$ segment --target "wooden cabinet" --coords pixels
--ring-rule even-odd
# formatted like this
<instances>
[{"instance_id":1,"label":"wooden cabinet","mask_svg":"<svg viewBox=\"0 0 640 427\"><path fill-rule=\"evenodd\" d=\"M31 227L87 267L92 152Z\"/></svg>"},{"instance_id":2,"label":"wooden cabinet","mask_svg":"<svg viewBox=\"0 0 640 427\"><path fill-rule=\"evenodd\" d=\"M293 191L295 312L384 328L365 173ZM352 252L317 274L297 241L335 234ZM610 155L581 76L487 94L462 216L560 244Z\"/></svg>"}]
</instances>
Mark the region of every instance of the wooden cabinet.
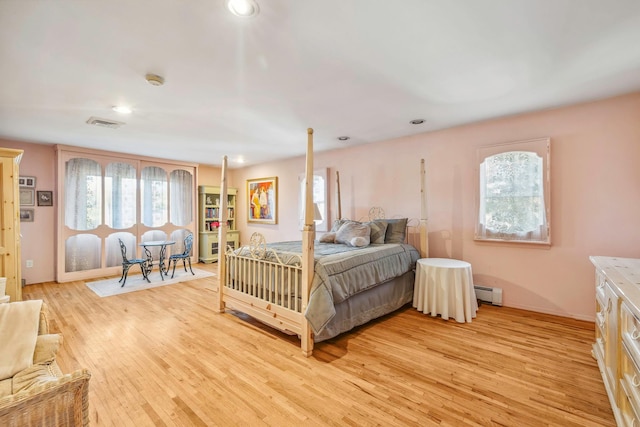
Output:
<instances>
[{"instance_id":1,"label":"wooden cabinet","mask_svg":"<svg viewBox=\"0 0 640 427\"><path fill-rule=\"evenodd\" d=\"M0 277L6 277L6 294L10 297L10 301L22 301L22 291L20 245L20 203L18 182L19 174L19 164L24 150L0 148L0 186L2 205L0 209Z\"/></svg>"},{"instance_id":2,"label":"wooden cabinet","mask_svg":"<svg viewBox=\"0 0 640 427\"><path fill-rule=\"evenodd\" d=\"M640 352L640 259L601 257L589 257L596 269L596 311L595 342L593 346L593 354L598 363L614 414L618 426L640 426Z\"/></svg>"},{"instance_id":3,"label":"wooden cabinet","mask_svg":"<svg viewBox=\"0 0 640 427\"><path fill-rule=\"evenodd\" d=\"M219 249L218 244L218 237L220 222L220 187L210 186L199 186L199 262L209 263L217 261ZM237 189L232 188L228 188L227 201L227 219L228 225L227 240L227 244L235 248L239 246L239 233L236 228L236 211Z\"/></svg>"}]
</instances>

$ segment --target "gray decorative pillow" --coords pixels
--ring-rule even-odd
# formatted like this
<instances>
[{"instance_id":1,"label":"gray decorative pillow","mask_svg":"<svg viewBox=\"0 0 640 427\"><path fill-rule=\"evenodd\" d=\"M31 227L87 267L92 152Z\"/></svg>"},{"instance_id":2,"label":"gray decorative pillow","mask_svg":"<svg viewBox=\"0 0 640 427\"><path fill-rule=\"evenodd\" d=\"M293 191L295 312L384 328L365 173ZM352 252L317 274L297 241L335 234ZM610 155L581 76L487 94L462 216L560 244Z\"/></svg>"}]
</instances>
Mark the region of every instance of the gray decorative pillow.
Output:
<instances>
[{"instance_id":1,"label":"gray decorative pillow","mask_svg":"<svg viewBox=\"0 0 640 427\"><path fill-rule=\"evenodd\" d=\"M345 244L351 246L356 246L360 247L369 245L371 229L369 225L353 221L350 221L343 224L336 233L335 242ZM356 238L363 238L361 239L353 240Z\"/></svg>"},{"instance_id":2,"label":"gray decorative pillow","mask_svg":"<svg viewBox=\"0 0 640 427\"><path fill-rule=\"evenodd\" d=\"M342 225L347 222L351 222L350 220L344 219L338 219L336 220L335 220L332 227L330 231L333 232L337 232Z\"/></svg>"},{"instance_id":3,"label":"gray decorative pillow","mask_svg":"<svg viewBox=\"0 0 640 427\"><path fill-rule=\"evenodd\" d=\"M336 232L327 232L320 237L319 242L324 243L335 243Z\"/></svg>"},{"instance_id":4,"label":"gray decorative pillow","mask_svg":"<svg viewBox=\"0 0 640 427\"><path fill-rule=\"evenodd\" d=\"M385 244L385 238L387 227L387 223L383 220L377 220L366 223L371 227L370 240L370 244Z\"/></svg>"},{"instance_id":5,"label":"gray decorative pillow","mask_svg":"<svg viewBox=\"0 0 640 427\"><path fill-rule=\"evenodd\" d=\"M406 229L408 218L402 218L400 219L386 219L387 227L385 237L385 243L404 243L406 238Z\"/></svg>"}]
</instances>

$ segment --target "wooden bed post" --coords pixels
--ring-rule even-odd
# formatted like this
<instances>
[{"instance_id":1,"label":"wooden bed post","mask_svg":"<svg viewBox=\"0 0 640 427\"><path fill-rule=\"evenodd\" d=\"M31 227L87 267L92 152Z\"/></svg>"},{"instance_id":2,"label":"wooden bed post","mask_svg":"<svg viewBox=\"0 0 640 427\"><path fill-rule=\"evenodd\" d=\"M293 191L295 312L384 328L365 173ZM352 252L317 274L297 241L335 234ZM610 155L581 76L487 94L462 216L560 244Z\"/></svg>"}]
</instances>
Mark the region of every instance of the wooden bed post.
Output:
<instances>
[{"instance_id":1,"label":"wooden bed post","mask_svg":"<svg viewBox=\"0 0 640 427\"><path fill-rule=\"evenodd\" d=\"M421 208L420 231L420 254L422 258L426 258L429 256L428 237L427 202L425 176L426 178L425 167L425 160L421 158L421 169L420 173L421 185Z\"/></svg>"},{"instance_id":2,"label":"wooden bed post","mask_svg":"<svg viewBox=\"0 0 640 427\"><path fill-rule=\"evenodd\" d=\"M228 218L227 206L228 202L227 175L227 156L223 157L221 176L219 210L219 222L220 222L218 234L218 276L219 286L217 304L214 305L214 310L221 313L225 311L224 294L224 289L226 278L226 260L227 232L228 226L227 222Z\"/></svg>"},{"instance_id":3,"label":"wooden bed post","mask_svg":"<svg viewBox=\"0 0 640 427\"><path fill-rule=\"evenodd\" d=\"M340 184L339 171L336 171L337 194L337 218L335 219L339 220L342 219L341 208L341 203Z\"/></svg>"},{"instance_id":4,"label":"wooden bed post","mask_svg":"<svg viewBox=\"0 0 640 427\"><path fill-rule=\"evenodd\" d=\"M302 282L303 286L301 311L302 315L301 336L301 344L302 352L305 357L309 357L312 353L313 349L313 340L310 325L304 314L308 305L309 299L309 295L314 272L314 251L315 227L313 201L313 128L307 128L308 137L306 159L305 184L305 209L304 226L302 240Z\"/></svg>"}]
</instances>

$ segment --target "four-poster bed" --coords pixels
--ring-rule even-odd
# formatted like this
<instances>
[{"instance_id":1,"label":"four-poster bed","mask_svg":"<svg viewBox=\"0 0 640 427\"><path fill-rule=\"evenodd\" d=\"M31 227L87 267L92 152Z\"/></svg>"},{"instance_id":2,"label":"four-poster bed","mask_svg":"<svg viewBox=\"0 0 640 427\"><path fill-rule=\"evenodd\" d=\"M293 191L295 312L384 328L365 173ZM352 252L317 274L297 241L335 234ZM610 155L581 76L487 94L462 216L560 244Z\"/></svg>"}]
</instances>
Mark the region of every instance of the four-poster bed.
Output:
<instances>
[{"instance_id":1,"label":"four-poster bed","mask_svg":"<svg viewBox=\"0 0 640 427\"><path fill-rule=\"evenodd\" d=\"M263 236L258 233L252 234L250 245L234 250L229 248L224 255L219 257L218 266L220 284L216 308L219 313L229 308L245 313L275 328L300 336L302 352L306 356L311 356L313 343L328 339L373 319L394 311L412 300L415 263L422 255L412 246L405 243L407 219L374 219L366 223L345 220L336 222L340 227L335 230L335 242L327 243L315 242L315 226L313 214L313 129L308 129L305 179L304 222L302 241L266 244ZM221 202L226 202L226 180L227 160L225 156L222 167ZM226 248L226 220L222 218L219 233L219 248ZM426 220L423 212L420 228L425 228ZM219 211L224 214L227 207L222 205ZM420 236L427 234L421 230Z\"/></svg>"}]
</instances>

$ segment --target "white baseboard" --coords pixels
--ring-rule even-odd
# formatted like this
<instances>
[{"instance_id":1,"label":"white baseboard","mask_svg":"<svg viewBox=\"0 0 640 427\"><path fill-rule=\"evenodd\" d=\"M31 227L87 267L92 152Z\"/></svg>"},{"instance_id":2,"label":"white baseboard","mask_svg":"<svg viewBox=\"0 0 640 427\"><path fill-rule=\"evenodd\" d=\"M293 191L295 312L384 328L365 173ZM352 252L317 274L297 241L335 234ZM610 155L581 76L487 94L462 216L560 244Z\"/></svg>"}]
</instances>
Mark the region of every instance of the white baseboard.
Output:
<instances>
[{"instance_id":1,"label":"white baseboard","mask_svg":"<svg viewBox=\"0 0 640 427\"><path fill-rule=\"evenodd\" d=\"M595 308L593 315L586 315L571 313L563 312L555 310L550 310L545 308L532 306L523 305L515 304L504 305L504 306L514 308L531 311L563 317L567 317L573 319L586 321L595 322Z\"/></svg>"}]
</instances>

